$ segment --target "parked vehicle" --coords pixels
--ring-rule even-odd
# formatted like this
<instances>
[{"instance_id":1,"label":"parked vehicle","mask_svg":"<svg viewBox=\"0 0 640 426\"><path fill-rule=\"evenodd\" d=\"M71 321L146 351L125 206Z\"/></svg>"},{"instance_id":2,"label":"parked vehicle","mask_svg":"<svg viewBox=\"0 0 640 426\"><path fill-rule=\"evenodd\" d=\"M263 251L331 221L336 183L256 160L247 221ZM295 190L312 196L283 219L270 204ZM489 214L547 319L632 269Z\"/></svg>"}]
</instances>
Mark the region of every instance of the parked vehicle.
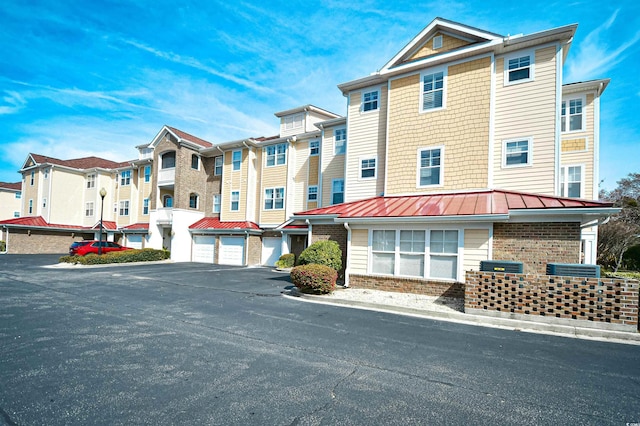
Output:
<instances>
[{"instance_id":1,"label":"parked vehicle","mask_svg":"<svg viewBox=\"0 0 640 426\"><path fill-rule=\"evenodd\" d=\"M102 246L101 253L107 253L117 251L130 250L131 248L122 246L114 242L93 240L86 240L82 241L79 241L72 243L69 249L69 255L73 255L84 256L91 253L98 254L100 250L100 246Z\"/></svg>"}]
</instances>

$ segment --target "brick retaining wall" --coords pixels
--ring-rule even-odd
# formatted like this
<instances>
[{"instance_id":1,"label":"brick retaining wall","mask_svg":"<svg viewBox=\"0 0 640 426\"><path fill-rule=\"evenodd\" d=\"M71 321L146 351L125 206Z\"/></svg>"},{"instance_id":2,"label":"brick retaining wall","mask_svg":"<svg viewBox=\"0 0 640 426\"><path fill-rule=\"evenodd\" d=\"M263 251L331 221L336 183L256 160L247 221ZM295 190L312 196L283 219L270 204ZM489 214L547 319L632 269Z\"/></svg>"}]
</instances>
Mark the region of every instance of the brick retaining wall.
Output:
<instances>
[{"instance_id":1,"label":"brick retaining wall","mask_svg":"<svg viewBox=\"0 0 640 426\"><path fill-rule=\"evenodd\" d=\"M432 281L420 279L400 277L390 277L349 274L349 283L350 287L399 292L421 294L437 297L450 297L463 298L465 294L464 283Z\"/></svg>"}]
</instances>

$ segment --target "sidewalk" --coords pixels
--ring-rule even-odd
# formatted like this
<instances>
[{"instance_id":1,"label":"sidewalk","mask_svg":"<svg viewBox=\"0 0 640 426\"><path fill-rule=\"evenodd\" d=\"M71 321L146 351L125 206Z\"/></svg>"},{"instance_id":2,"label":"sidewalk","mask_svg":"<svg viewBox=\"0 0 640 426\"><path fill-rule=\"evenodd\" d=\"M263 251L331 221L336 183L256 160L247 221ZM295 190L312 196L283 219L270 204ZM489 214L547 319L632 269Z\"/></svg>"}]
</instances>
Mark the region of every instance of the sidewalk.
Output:
<instances>
[{"instance_id":1,"label":"sidewalk","mask_svg":"<svg viewBox=\"0 0 640 426\"><path fill-rule=\"evenodd\" d=\"M467 314L463 312L464 308L462 299L437 297L423 295L391 292L367 289L339 288L329 295L311 295L301 293L294 287L286 296L309 302L363 309L458 323L463 324L496 328L525 332L530 332L576 338L628 344L640 345L640 333L634 333L546 323L526 320L519 320Z\"/></svg>"}]
</instances>

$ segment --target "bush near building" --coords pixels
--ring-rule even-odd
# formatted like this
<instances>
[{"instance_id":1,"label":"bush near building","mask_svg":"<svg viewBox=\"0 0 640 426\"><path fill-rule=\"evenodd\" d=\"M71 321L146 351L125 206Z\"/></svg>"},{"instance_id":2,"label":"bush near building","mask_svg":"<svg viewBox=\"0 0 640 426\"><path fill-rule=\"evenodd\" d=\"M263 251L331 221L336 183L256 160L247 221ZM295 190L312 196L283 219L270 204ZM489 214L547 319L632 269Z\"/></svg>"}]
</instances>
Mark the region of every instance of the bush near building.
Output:
<instances>
[{"instance_id":1,"label":"bush near building","mask_svg":"<svg viewBox=\"0 0 640 426\"><path fill-rule=\"evenodd\" d=\"M337 242L329 240L324 240L322 241L318 241L312 244L301 253L298 259L298 265L318 264L328 266L338 272L342 266L342 252Z\"/></svg>"},{"instance_id":2,"label":"bush near building","mask_svg":"<svg viewBox=\"0 0 640 426\"><path fill-rule=\"evenodd\" d=\"M289 253L281 256L279 259L274 265L278 268L285 269L292 268L295 264L295 254L291 253Z\"/></svg>"},{"instance_id":3,"label":"bush near building","mask_svg":"<svg viewBox=\"0 0 640 426\"><path fill-rule=\"evenodd\" d=\"M69 263L87 265L138 262L144 262L165 260L170 257L170 252L166 250L148 249L134 249L117 252L113 252L104 254L103 255L91 254L84 256L63 256L59 259L59 263Z\"/></svg>"},{"instance_id":4,"label":"bush near building","mask_svg":"<svg viewBox=\"0 0 640 426\"><path fill-rule=\"evenodd\" d=\"M336 270L326 265L314 264L295 266L291 271L291 279L294 285L303 293L320 294L326 294L332 292L335 288L338 275Z\"/></svg>"}]
</instances>

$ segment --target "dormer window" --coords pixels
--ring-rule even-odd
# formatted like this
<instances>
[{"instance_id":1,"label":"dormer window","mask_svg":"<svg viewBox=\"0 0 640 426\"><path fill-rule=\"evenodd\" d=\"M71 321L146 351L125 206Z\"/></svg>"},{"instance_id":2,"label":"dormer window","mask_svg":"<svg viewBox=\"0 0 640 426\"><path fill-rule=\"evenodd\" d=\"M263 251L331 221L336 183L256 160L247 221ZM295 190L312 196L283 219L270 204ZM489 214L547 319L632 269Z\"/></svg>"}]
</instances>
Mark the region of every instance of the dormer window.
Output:
<instances>
[{"instance_id":1,"label":"dormer window","mask_svg":"<svg viewBox=\"0 0 640 426\"><path fill-rule=\"evenodd\" d=\"M297 114L289 116L284 117L284 126L285 130L290 130L300 128L302 127L303 118L303 114L299 113L301 114Z\"/></svg>"}]
</instances>

